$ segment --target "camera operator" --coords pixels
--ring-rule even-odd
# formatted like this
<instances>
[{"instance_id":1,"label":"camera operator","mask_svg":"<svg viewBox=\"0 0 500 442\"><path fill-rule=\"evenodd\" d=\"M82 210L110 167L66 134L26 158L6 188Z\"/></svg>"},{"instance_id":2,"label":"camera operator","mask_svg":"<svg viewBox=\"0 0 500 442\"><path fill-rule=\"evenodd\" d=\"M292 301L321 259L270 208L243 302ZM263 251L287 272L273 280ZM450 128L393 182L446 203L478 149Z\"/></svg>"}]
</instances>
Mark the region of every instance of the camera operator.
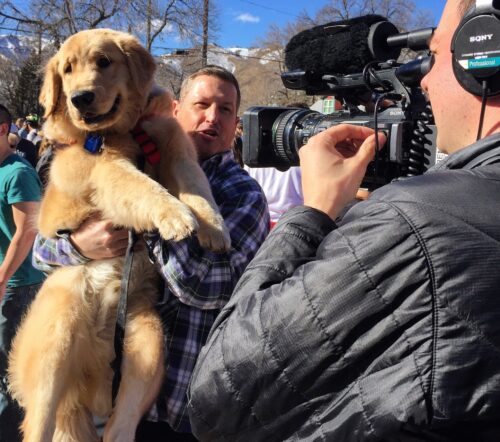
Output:
<instances>
[{"instance_id":1,"label":"camera operator","mask_svg":"<svg viewBox=\"0 0 500 442\"><path fill-rule=\"evenodd\" d=\"M355 194L374 152L374 133L368 128L345 125L335 126L310 139L300 151L305 205L292 209L282 217L240 279L229 304L222 310L200 355L192 378L190 394L190 416L195 435L201 440L256 441L380 441L498 441L500 437L500 203L500 97L488 97L483 119L481 98L465 90L456 78L452 65L451 40L468 7L484 5L486 1L448 0L430 46L436 62L421 83L433 106L438 133L437 145L450 156L424 175L384 186L349 210L338 226L333 220ZM479 138L476 133L481 119L483 123Z\"/></svg>"}]
</instances>

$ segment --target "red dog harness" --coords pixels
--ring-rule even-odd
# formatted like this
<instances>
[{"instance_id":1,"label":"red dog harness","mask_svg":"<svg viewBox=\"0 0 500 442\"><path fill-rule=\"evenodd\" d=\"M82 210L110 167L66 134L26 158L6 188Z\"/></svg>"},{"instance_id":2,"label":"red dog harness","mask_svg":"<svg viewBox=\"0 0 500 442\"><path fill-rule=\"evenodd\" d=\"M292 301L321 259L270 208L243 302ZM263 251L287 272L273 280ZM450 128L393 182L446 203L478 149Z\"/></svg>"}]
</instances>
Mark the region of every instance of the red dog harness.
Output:
<instances>
[{"instance_id":1,"label":"red dog harness","mask_svg":"<svg viewBox=\"0 0 500 442\"><path fill-rule=\"evenodd\" d=\"M160 153L158 150L156 145L148 134L144 130L141 125L141 123L146 118L141 118L131 132L132 136L139 145L145 156L147 162L152 165L157 165L160 161Z\"/></svg>"}]
</instances>

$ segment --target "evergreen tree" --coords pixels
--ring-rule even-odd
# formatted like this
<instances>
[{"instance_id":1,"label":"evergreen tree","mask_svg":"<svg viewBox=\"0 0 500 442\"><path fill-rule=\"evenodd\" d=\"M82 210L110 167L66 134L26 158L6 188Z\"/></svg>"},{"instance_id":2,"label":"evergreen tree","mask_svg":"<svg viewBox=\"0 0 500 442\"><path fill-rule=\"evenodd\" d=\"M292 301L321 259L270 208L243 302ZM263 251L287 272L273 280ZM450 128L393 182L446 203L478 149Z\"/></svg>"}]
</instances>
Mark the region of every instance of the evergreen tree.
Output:
<instances>
[{"instance_id":1,"label":"evergreen tree","mask_svg":"<svg viewBox=\"0 0 500 442\"><path fill-rule=\"evenodd\" d=\"M10 60L4 58L0 58L0 72L2 72L2 77L0 80L0 103L6 106L9 110L13 109L13 102L14 104L13 96L13 92L17 83L18 71L18 67Z\"/></svg>"},{"instance_id":2,"label":"evergreen tree","mask_svg":"<svg viewBox=\"0 0 500 442\"><path fill-rule=\"evenodd\" d=\"M24 116L33 113L40 114L42 110L38 102L42 79L41 76L41 59L40 55L36 53L32 53L30 57L27 58L20 68L18 77L13 91L11 107L13 114L19 116Z\"/></svg>"}]
</instances>

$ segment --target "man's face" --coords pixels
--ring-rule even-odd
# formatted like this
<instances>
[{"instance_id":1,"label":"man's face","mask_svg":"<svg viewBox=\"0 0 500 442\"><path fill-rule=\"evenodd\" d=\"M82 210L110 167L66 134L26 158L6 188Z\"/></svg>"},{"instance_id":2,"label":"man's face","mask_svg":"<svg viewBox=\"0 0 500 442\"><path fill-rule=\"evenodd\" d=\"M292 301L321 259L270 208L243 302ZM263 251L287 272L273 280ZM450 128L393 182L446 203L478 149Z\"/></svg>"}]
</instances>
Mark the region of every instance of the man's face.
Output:
<instances>
[{"instance_id":1,"label":"man's face","mask_svg":"<svg viewBox=\"0 0 500 442\"><path fill-rule=\"evenodd\" d=\"M461 16L458 9L460 0L448 0L439 24L431 41L430 47L434 57L434 64L431 70L423 79L421 83L422 87L427 93L431 102L437 128L437 148L446 153L451 153L473 143L476 139L480 115L480 98L466 92L459 84L454 75L452 65L451 43L453 35L461 20Z\"/></svg>"},{"instance_id":2,"label":"man's face","mask_svg":"<svg viewBox=\"0 0 500 442\"><path fill-rule=\"evenodd\" d=\"M234 85L215 76L202 75L191 80L187 90L179 102L174 103L174 115L184 130L189 133L197 149L200 159L205 159L217 153L228 150L232 145L238 120L237 113L237 92Z\"/></svg>"}]
</instances>

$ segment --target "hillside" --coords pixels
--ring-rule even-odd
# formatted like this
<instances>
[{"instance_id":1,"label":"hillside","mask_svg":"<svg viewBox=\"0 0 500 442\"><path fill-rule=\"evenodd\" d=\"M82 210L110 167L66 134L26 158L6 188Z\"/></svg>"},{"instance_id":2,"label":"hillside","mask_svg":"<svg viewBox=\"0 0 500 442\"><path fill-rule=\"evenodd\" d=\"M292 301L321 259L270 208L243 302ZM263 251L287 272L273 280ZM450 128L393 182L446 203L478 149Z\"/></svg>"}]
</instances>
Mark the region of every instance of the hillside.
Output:
<instances>
[{"instance_id":1,"label":"hillside","mask_svg":"<svg viewBox=\"0 0 500 442\"><path fill-rule=\"evenodd\" d=\"M242 96L241 111L253 105L278 105L293 101L303 101L307 98L301 94L286 90L281 82L280 73L281 65L277 52L266 49L252 48L223 48L214 46L208 49L208 63L221 66L232 72L239 80ZM171 89L176 94L183 78L199 66L199 51L195 49L158 56L159 71L156 79L161 86ZM308 102L312 103L310 97Z\"/></svg>"}]
</instances>

